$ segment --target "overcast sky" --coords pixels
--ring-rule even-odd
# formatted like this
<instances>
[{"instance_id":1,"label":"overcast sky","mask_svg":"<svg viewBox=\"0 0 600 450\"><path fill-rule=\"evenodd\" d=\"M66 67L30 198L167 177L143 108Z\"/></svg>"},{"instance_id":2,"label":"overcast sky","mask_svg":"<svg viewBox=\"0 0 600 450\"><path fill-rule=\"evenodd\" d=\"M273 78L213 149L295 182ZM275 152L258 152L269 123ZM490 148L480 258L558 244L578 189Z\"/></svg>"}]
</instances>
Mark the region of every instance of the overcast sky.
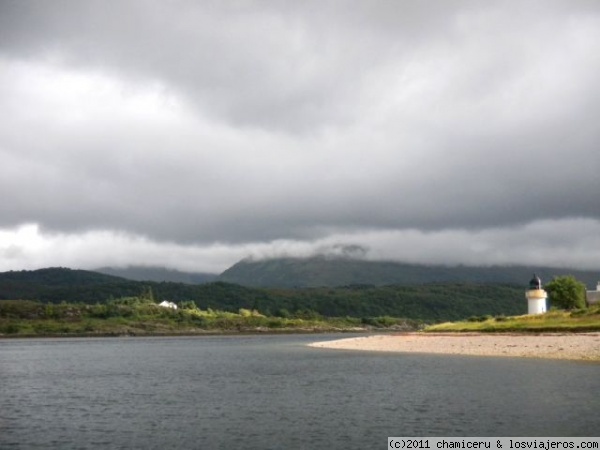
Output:
<instances>
[{"instance_id":1,"label":"overcast sky","mask_svg":"<svg viewBox=\"0 0 600 450\"><path fill-rule=\"evenodd\" d=\"M527 264L600 270L600 1L482 1L210 1L0 0L0 271L57 266L88 268L144 264L190 271L220 272L244 257L346 253L370 259L452 264Z\"/></svg>"}]
</instances>

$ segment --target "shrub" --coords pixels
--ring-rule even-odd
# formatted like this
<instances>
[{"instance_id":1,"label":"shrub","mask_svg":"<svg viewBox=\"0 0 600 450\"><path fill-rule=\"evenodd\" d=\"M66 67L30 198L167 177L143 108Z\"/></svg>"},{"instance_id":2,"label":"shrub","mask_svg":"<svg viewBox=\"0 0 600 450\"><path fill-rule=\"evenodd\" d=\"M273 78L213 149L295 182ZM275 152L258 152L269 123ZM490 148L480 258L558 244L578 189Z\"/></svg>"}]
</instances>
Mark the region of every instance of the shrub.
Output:
<instances>
[{"instance_id":1,"label":"shrub","mask_svg":"<svg viewBox=\"0 0 600 450\"><path fill-rule=\"evenodd\" d=\"M492 316L488 315L482 315L480 316L472 316L467 319L468 322L484 322L490 319L492 319Z\"/></svg>"},{"instance_id":2,"label":"shrub","mask_svg":"<svg viewBox=\"0 0 600 450\"><path fill-rule=\"evenodd\" d=\"M563 309L576 309L585 308L586 304L586 289L585 285L577 280L573 276L569 275L565 276L556 277L549 283L545 287L548 292L552 306Z\"/></svg>"},{"instance_id":3,"label":"shrub","mask_svg":"<svg viewBox=\"0 0 600 450\"><path fill-rule=\"evenodd\" d=\"M0 332L6 334L16 334L19 332L20 328L18 324L14 323L8 323L0 328Z\"/></svg>"}]
</instances>

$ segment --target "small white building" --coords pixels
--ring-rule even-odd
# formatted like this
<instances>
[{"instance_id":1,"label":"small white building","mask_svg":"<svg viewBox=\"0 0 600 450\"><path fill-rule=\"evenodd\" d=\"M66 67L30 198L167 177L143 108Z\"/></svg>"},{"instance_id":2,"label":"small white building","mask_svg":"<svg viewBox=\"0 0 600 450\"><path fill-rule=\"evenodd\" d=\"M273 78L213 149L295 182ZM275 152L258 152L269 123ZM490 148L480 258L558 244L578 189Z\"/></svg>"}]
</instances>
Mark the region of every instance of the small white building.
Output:
<instances>
[{"instance_id":1,"label":"small white building","mask_svg":"<svg viewBox=\"0 0 600 450\"><path fill-rule=\"evenodd\" d=\"M529 284L529 288L526 292L526 296L528 303L528 314L542 314L547 312L547 292L542 288L541 279L534 274L532 279Z\"/></svg>"},{"instance_id":2,"label":"small white building","mask_svg":"<svg viewBox=\"0 0 600 450\"><path fill-rule=\"evenodd\" d=\"M586 301L588 306L594 305L595 304L600 303L600 280L597 284L596 290L586 291Z\"/></svg>"},{"instance_id":3,"label":"small white building","mask_svg":"<svg viewBox=\"0 0 600 450\"><path fill-rule=\"evenodd\" d=\"M176 304L172 302L166 301L162 301L164 302L159 303L159 306L167 308L176 309L178 308Z\"/></svg>"}]
</instances>

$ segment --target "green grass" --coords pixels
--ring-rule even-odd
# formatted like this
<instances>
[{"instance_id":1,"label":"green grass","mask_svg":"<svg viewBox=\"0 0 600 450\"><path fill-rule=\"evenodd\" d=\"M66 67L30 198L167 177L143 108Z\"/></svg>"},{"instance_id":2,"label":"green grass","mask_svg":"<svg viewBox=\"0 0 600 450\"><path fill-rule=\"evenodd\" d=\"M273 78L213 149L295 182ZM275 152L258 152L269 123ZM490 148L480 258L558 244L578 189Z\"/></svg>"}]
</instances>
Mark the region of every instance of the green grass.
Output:
<instances>
[{"instance_id":1,"label":"green grass","mask_svg":"<svg viewBox=\"0 0 600 450\"><path fill-rule=\"evenodd\" d=\"M429 326L424 329L425 332L581 332L600 331L600 304L586 309L569 311L551 311L545 314L508 317L501 316L497 317L473 317L466 321L454 322L448 322Z\"/></svg>"},{"instance_id":2,"label":"green grass","mask_svg":"<svg viewBox=\"0 0 600 450\"><path fill-rule=\"evenodd\" d=\"M355 331L377 329L416 329L419 324L415 321L386 317L355 318L351 317L326 318L316 315L309 315L301 317L288 317L266 316L254 310L241 309L236 313L209 309L203 310L192 306L175 310L158 306L153 302L143 298L131 297L108 301L106 304L89 305L85 304L45 304L33 301L15 300L0 300L0 336L9 337L44 336L101 336L124 335L184 335L237 332L298 332Z\"/></svg>"}]
</instances>

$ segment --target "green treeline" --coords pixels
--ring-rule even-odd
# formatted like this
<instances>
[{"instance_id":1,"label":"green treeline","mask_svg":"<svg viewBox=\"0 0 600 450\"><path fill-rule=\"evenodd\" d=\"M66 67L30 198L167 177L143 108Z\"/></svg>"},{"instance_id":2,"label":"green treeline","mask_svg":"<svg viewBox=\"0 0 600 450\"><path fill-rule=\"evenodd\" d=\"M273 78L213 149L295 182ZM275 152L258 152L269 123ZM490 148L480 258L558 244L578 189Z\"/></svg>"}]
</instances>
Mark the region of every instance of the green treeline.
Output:
<instances>
[{"instance_id":1,"label":"green treeline","mask_svg":"<svg viewBox=\"0 0 600 450\"><path fill-rule=\"evenodd\" d=\"M167 300L177 303L191 302L201 310L217 310L236 313L241 309L255 310L266 316L283 317L352 317L363 318L389 316L432 322L452 321L480 315L517 315L526 313L526 304L522 287L508 285L478 284L434 284L403 286L381 286L357 285L334 288L329 287L292 289L262 288L250 288L222 282L194 285L166 282L137 282L91 272L62 269L44 269L31 272L6 272L0 275L0 299L16 299L33 300L45 303L72 303L101 304L113 299L144 296L149 291L156 302Z\"/></svg>"}]
</instances>

